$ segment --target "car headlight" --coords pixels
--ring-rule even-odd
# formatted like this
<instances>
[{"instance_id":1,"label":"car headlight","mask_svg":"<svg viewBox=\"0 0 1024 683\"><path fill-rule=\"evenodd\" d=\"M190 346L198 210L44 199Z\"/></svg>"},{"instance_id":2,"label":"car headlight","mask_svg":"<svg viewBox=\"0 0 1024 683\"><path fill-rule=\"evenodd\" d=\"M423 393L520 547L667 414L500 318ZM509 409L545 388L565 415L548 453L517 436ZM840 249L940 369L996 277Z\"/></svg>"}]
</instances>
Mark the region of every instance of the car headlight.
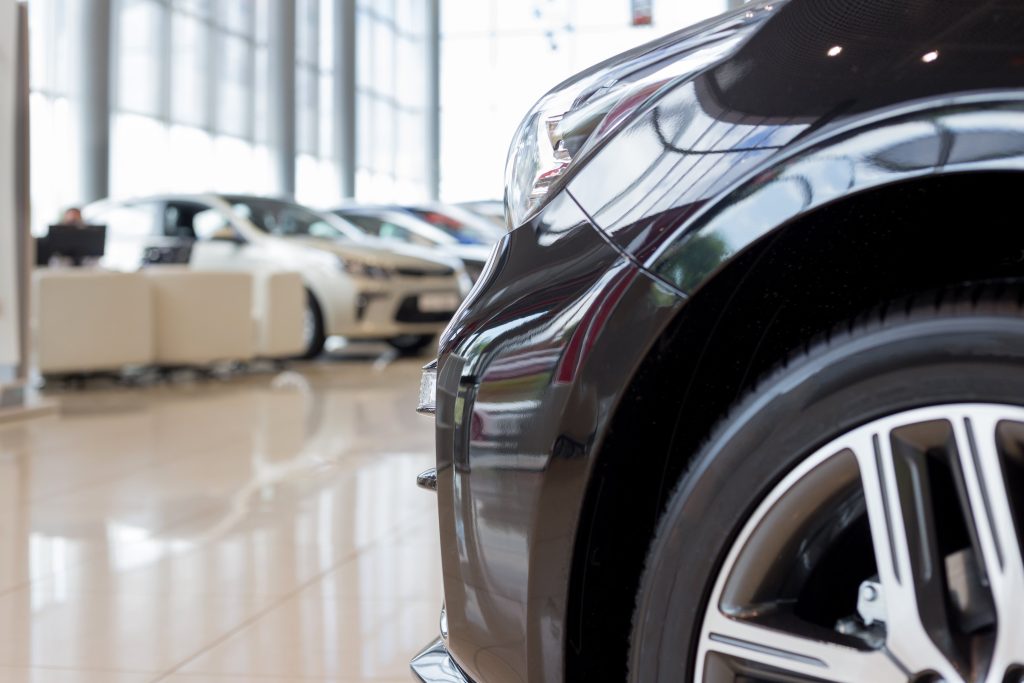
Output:
<instances>
[{"instance_id":1,"label":"car headlight","mask_svg":"<svg viewBox=\"0 0 1024 683\"><path fill-rule=\"evenodd\" d=\"M620 55L585 71L559 85L539 100L520 124L511 144L506 165L505 182L506 223L509 229L518 227L534 216L564 180L571 169L592 152L638 110L661 90L723 60L732 53L749 34L764 12L772 9L772 5L760 5L734 11Z\"/></svg>"},{"instance_id":2,"label":"car headlight","mask_svg":"<svg viewBox=\"0 0 1024 683\"><path fill-rule=\"evenodd\" d=\"M391 273L385 268L347 257L338 256L338 261L340 266L343 271L354 276L375 279L388 279Z\"/></svg>"}]
</instances>

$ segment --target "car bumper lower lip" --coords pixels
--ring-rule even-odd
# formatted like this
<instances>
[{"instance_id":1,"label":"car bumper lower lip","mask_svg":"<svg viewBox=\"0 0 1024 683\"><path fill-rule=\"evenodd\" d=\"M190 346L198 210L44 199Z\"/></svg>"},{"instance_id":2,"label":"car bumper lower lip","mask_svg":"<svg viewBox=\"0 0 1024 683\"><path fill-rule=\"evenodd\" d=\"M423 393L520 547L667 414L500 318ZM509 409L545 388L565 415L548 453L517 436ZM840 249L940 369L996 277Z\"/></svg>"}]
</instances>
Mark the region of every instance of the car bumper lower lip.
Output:
<instances>
[{"instance_id":1,"label":"car bumper lower lip","mask_svg":"<svg viewBox=\"0 0 1024 683\"><path fill-rule=\"evenodd\" d=\"M462 672L449 655L441 638L437 638L412 659L410 666L417 679L423 683L473 683Z\"/></svg>"}]
</instances>

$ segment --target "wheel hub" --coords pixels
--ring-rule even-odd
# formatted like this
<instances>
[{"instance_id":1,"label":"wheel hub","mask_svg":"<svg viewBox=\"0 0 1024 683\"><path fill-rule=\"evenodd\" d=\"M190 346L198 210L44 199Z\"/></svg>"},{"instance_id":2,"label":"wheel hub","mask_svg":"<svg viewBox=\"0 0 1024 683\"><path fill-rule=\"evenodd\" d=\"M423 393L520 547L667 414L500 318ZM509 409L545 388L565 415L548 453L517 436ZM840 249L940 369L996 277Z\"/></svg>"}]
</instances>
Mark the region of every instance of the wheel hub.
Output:
<instances>
[{"instance_id":1,"label":"wheel hub","mask_svg":"<svg viewBox=\"0 0 1024 683\"><path fill-rule=\"evenodd\" d=\"M806 459L775 488L754 512L728 553L705 612L693 678L699 681L950 681L1002 683L1023 680L1024 632L1020 617L1024 599L1024 562L1021 551L1024 510L1024 409L984 404L961 404L912 410L878 420L844 434Z\"/></svg>"}]
</instances>

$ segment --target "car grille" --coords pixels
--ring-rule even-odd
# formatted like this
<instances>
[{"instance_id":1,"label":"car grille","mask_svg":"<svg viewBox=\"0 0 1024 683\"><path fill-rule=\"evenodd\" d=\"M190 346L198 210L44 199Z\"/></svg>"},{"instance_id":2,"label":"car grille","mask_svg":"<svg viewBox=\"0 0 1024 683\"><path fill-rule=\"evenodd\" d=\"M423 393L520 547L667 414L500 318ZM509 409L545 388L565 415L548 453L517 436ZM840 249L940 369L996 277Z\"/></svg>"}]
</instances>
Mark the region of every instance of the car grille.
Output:
<instances>
[{"instance_id":1,"label":"car grille","mask_svg":"<svg viewBox=\"0 0 1024 683\"><path fill-rule=\"evenodd\" d=\"M455 271L451 268L428 270L412 268L405 268L399 267L394 270L398 275L408 277L441 277L453 275Z\"/></svg>"},{"instance_id":2,"label":"car grille","mask_svg":"<svg viewBox=\"0 0 1024 683\"><path fill-rule=\"evenodd\" d=\"M424 312L419 310L417 296L409 296L403 300L394 318L400 322L413 323L446 322L452 317L455 311L441 312Z\"/></svg>"}]
</instances>

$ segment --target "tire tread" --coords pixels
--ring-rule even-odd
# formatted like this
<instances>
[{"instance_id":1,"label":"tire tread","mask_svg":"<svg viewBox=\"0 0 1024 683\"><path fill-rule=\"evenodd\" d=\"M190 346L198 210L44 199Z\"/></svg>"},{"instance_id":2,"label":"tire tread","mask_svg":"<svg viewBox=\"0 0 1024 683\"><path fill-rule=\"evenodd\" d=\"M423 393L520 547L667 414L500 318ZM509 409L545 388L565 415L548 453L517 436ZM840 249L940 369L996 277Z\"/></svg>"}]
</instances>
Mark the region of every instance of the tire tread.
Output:
<instances>
[{"instance_id":1,"label":"tire tread","mask_svg":"<svg viewBox=\"0 0 1024 683\"><path fill-rule=\"evenodd\" d=\"M690 456L677 481L670 487L643 564L640 584L631 621L631 643L636 637L646 576L651 569L655 553L661 540L671 530L666 509L685 486L702 459L698 456L727 429L736 415L741 413L755 401L763 389L782 376L798 370L802 366L861 335L882 331L941 313L949 316L968 317L984 313L1024 317L1024 282L1013 278L962 283L905 295L882 302L859 314L810 336L796 348L787 353L765 371L752 379L738 393L738 398L722 413ZM628 658L629 680L633 680L633 647Z\"/></svg>"}]
</instances>

